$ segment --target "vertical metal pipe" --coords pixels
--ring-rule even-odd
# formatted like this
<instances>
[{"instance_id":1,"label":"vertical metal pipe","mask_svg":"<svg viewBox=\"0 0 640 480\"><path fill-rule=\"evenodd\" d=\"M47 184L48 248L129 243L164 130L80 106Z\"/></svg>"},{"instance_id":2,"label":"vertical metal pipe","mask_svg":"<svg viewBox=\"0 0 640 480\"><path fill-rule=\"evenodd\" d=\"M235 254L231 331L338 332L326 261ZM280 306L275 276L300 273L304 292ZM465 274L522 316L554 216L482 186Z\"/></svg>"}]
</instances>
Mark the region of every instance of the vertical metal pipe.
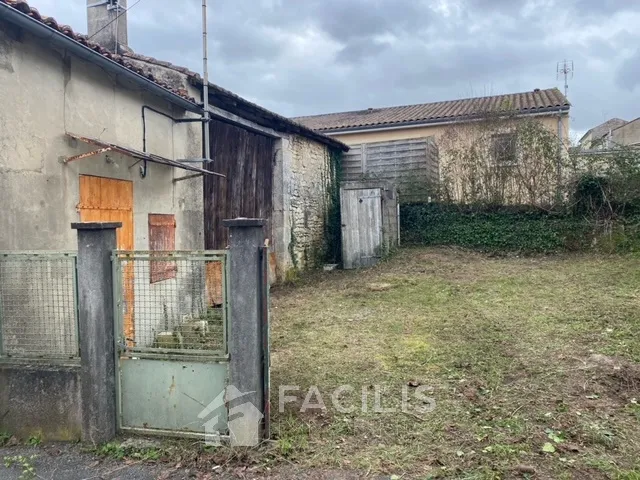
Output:
<instances>
[{"instance_id":1,"label":"vertical metal pipe","mask_svg":"<svg viewBox=\"0 0 640 480\"><path fill-rule=\"evenodd\" d=\"M563 198L562 197L562 167L563 143L563 133L562 114L558 113L557 128L558 141L557 148L557 166L556 170L557 180L556 178L557 183L556 200L559 206L562 202Z\"/></svg>"},{"instance_id":2,"label":"vertical metal pipe","mask_svg":"<svg viewBox=\"0 0 640 480\"><path fill-rule=\"evenodd\" d=\"M207 22L207 0L202 0L202 7L203 29L203 90L204 112L204 156L205 160L210 160L210 129L209 122L210 118L209 103L209 84L208 61L208 45ZM207 164L203 165L206 169Z\"/></svg>"}]
</instances>

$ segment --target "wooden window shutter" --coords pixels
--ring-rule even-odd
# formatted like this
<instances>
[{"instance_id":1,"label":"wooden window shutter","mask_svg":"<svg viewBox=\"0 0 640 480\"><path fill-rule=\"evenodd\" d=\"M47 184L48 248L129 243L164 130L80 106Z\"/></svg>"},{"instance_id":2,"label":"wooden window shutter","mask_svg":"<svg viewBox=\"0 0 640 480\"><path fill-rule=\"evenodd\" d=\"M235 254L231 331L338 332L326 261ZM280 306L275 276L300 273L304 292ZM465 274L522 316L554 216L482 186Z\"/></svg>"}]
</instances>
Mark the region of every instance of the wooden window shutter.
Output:
<instances>
[{"instance_id":1,"label":"wooden window shutter","mask_svg":"<svg viewBox=\"0 0 640 480\"><path fill-rule=\"evenodd\" d=\"M176 225L175 216L171 214L149 214L149 251L175 251L175 235ZM176 262L168 261L156 261L150 260L150 283L154 283L165 280L176 278L177 270L177 266Z\"/></svg>"}]
</instances>

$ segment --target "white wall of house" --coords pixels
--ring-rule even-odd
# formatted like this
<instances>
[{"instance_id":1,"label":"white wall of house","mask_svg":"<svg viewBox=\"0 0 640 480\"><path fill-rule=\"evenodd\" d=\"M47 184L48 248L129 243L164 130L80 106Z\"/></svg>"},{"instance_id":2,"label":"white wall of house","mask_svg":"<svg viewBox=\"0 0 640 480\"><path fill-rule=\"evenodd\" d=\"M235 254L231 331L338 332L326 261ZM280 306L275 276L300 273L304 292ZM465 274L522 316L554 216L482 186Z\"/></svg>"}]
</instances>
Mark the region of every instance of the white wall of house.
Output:
<instances>
[{"instance_id":1,"label":"white wall of house","mask_svg":"<svg viewBox=\"0 0 640 480\"><path fill-rule=\"evenodd\" d=\"M141 162L127 156L108 153L66 163L61 160L99 148L67 137L65 131L143 151L142 105L147 105L174 117L188 117L193 115L133 86L64 50L59 50L0 20L0 182L0 250L77 250L77 234L69 225L82 219L77 208L80 198L80 175L88 175L131 181L133 186L134 249L149 250L149 214L174 214L176 221L176 249L203 249L203 210L201 177L174 183L175 178L190 174L185 170L149 163L145 179L140 174ZM201 123L173 124L172 120L147 111L147 151L172 159L201 157ZM44 333L73 321L73 317L55 311L44 318L38 301L24 302L22 316L31 317L30 326ZM162 324L162 312L157 314L138 304L143 298L136 296L136 311L149 321L144 325L137 325L137 331L149 344ZM138 274L136 278L136 293L142 281L150 295L159 288L169 293L178 287L173 280L151 285L146 279ZM46 334L39 338L44 353L50 341ZM5 318L5 333L19 317Z\"/></svg>"},{"instance_id":2,"label":"white wall of house","mask_svg":"<svg viewBox=\"0 0 640 480\"><path fill-rule=\"evenodd\" d=\"M96 138L141 151L143 142L142 105L148 105L175 117L192 116L153 95L148 94L63 50L58 50L7 23L0 22L0 83L2 87L0 115L0 197L4 208L0 212L0 250L55 250L76 248L76 233L70 229L70 223L79 221L79 175L92 175L132 181L134 196L134 245L136 249L148 250L148 213L176 214L176 247L180 249L201 249L203 244L202 195L202 178L173 183L174 178L188 174L183 170L149 163L146 179L141 178L138 161L129 157L108 153L64 164L60 160L98 148L67 138L65 131ZM201 156L200 123L175 124L161 116L149 112L147 116L147 147L150 152L173 159Z\"/></svg>"}]
</instances>

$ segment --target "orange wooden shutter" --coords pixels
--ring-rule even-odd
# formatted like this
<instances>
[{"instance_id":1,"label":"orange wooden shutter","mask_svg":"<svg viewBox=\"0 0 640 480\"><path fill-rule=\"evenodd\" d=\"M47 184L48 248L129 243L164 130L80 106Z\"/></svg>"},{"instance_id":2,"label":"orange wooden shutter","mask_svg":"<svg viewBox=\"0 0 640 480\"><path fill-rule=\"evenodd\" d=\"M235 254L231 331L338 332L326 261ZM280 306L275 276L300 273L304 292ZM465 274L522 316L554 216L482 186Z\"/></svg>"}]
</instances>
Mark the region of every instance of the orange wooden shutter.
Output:
<instances>
[{"instance_id":1,"label":"orange wooden shutter","mask_svg":"<svg viewBox=\"0 0 640 480\"><path fill-rule=\"evenodd\" d=\"M175 216L171 214L149 214L149 251L175 251L175 235L176 225ZM150 283L154 283L165 280L176 278L177 266L176 262L166 261L150 261Z\"/></svg>"}]
</instances>

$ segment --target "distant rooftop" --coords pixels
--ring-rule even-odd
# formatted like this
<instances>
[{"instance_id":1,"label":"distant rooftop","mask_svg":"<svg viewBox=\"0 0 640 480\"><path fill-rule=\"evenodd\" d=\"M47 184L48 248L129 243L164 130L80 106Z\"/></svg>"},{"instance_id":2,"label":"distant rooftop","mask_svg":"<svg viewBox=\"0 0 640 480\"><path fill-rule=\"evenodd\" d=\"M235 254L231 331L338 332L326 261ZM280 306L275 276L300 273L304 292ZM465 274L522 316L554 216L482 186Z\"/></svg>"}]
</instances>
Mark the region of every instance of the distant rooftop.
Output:
<instances>
[{"instance_id":1,"label":"distant rooftop","mask_svg":"<svg viewBox=\"0 0 640 480\"><path fill-rule=\"evenodd\" d=\"M571 105L564 95L556 88L542 90L538 89L527 92L437 102L422 104L381 108L370 108L365 110L299 117L292 119L307 127L319 132L346 131L359 129L378 128L425 123L434 123L469 119L489 112L494 113L507 113L530 114L548 111L568 111Z\"/></svg>"},{"instance_id":2,"label":"distant rooftop","mask_svg":"<svg viewBox=\"0 0 640 480\"><path fill-rule=\"evenodd\" d=\"M592 142L601 139L609 133L610 131L620 127L628 123L627 121L619 118L612 118L601 124L597 126L592 128L586 132L580 140L581 144L586 138L590 136L590 141Z\"/></svg>"}]
</instances>

